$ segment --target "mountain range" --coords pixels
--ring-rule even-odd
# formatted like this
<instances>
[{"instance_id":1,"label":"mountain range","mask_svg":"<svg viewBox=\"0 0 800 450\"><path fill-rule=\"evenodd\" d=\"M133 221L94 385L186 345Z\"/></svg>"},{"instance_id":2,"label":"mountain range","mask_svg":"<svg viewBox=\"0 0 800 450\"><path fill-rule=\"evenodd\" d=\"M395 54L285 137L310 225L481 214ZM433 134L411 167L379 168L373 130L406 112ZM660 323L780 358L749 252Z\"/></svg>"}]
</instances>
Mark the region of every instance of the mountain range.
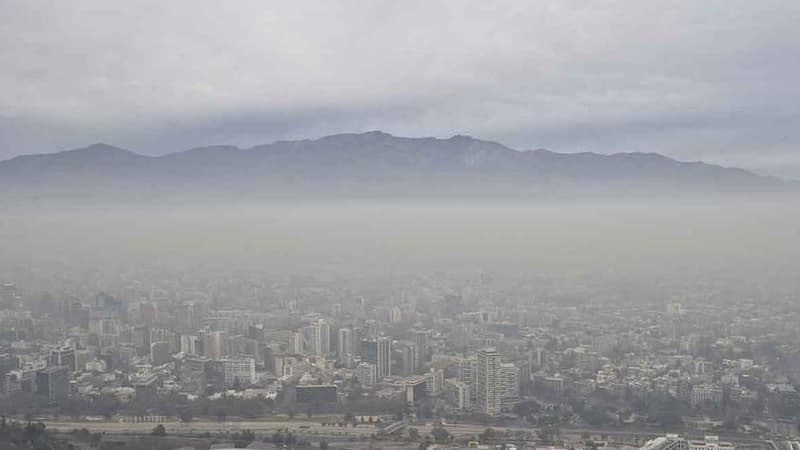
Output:
<instances>
[{"instance_id":1,"label":"mountain range","mask_svg":"<svg viewBox=\"0 0 800 450\"><path fill-rule=\"evenodd\" d=\"M201 147L159 156L147 156L105 144L95 144L85 148L47 154L24 155L0 162L0 196L11 199L63 197L94 198L136 198L145 199L193 196L280 197L309 196L357 196L370 197L393 196L549 196L579 193L596 195L600 193L647 194L655 192L699 193L781 191L795 188L792 183L743 170L699 162L682 162L654 153L619 153L608 155L592 153L558 153L545 150L518 151L494 142L458 135L447 139L398 137L378 131L333 135L314 140L282 141L246 149L224 145Z\"/></svg>"}]
</instances>

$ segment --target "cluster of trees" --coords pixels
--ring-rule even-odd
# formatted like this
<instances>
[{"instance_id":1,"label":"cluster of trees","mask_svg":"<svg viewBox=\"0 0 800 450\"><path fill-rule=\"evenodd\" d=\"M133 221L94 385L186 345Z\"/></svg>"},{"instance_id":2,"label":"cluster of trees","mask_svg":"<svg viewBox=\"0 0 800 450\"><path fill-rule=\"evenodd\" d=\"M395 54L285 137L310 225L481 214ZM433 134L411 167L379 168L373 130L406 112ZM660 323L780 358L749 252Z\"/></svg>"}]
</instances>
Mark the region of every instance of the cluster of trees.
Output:
<instances>
[{"instance_id":1,"label":"cluster of trees","mask_svg":"<svg viewBox=\"0 0 800 450\"><path fill-rule=\"evenodd\" d=\"M679 427L683 425L682 416L687 413L687 407L684 402L667 395L660 398L656 401L648 402L647 411L649 420L665 429Z\"/></svg>"},{"instance_id":2,"label":"cluster of trees","mask_svg":"<svg viewBox=\"0 0 800 450\"><path fill-rule=\"evenodd\" d=\"M432 428L431 435L436 443L446 443L451 440L451 436L449 432L445 429L441 427Z\"/></svg>"},{"instance_id":3,"label":"cluster of trees","mask_svg":"<svg viewBox=\"0 0 800 450\"><path fill-rule=\"evenodd\" d=\"M72 438L78 441L86 443L93 448L97 448L100 444L103 437L101 433L92 433L85 428L81 429L77 429L73 430L71 434Z\"/></svg>"},{"instance_id":4,"label":"cluster of trees","mask_svg":"<svg viewBox=\"0 0 800 450\"><path fill-rule=\"evenodd\" d=\"M251 419L277 413L285 413L293 417L296 413L291 404L279 404L271 399L260 398L254 399L247 399L228 397L212 400L205 398L188 401L185 396L176 394L161 396L150 399L134 399L126 403L121 402L113 395L103 395L92 398L72 396L62 401L57 405L47 404L46 400L34 394L28 393L19 393L0 399L0 415L31 418L48 415L57 416L65 416L78 420L87 416L99 416L109 418L119 414L136 417L155 415L178 417L185 422L190 422L195 418L210 418L222 421L232 417ZM345 406L346 410L368 415L393 413L399 421L409 412L407 404L401 400L353 397ZM302 411L309 418L315 414L340 412L341 405L305 405Z\"/></svg>"},{"instance_id":5,"label":"cluster of trees","mask_svg":"<svg viewBox=\"0 0 800 450\"><path fill-rule=\"evenodd\" d=\"M39 396L33 393L19 392L6 396L0 397L0 415L5 416L11 416L24 417L28 419L41 415L50 409L48 406L48 400L42 396Z\"/></svg>"},{"instance_id":6,"label":"cluster of trees","mask_svg":"<svg viewBox=\"0 0 800 450\"><path fill-rule=\"evenodd\" d=\"M116 414L122 407L122 403L113 395L102 395L91 400L79 397L70 397L63 401L61 403L56 411L64 415L77 419L84 416L100 416L109 418Z\"/></svg>"},{"instance_id":7,"label":"cluster of trees","mask_svg":"<svg viewBox=\"0 0 800 450\"><path fill-rule=\"evenodd\" d=\"M513 408L513 413L520 417L530 421L543 409L540 404L534 400L525 400L516 404Z\"/></svg>"},{"instance_id":8,"label":"cluster of trees","mask_svg":"<svg viewBox=\"0 0 800 450\"><path fill-rule=\"evenodd\" d=\"M53 438L46 430L46 426L42 423L29 422L25 425L12 421L7 421L5 415L0 420L0 442L8 443L12 448L36 450L72 450L72 446L68 443L62 440Z\"/></svg>"}]
</instances>

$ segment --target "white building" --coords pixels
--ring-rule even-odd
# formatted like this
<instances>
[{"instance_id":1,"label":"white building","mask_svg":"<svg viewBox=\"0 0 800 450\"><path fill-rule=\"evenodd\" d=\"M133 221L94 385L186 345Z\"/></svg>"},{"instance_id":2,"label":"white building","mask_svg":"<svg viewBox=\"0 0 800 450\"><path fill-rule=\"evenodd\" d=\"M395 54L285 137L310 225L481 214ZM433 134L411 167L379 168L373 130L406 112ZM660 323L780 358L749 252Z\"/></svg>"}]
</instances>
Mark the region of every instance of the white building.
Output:
<instances>
[{"instance_id":1,"label":"white building","mask_svg":"<svg viewBox=\"0 0 800 450\"><path fill-rule=\"evenodd\" d=\"M501 355L493 348L488 348L480 351L477 355L476 388L477 407L479 411L491 416L496 416L500 414L502 409L502 386L500 375Z\"/></svg>"},{"instance_id":2,"label":"white building","mask_svg":"<svg viewBox=\"0 0 800 450\"><path fill-rule=\"evenodd\" d=\"M475 385L477 374L477 360L475 356L459 360L458 371L458 380L464 383L470 387L471 400L475 403L477 390Z\"/></svg>"},{"instance_id":3,"label":"white building","mask_svg":"<svg viewBox=\"0 0 800 450\"><path fill-rule=\"evenodd\" d=\"M469 385L456 379L446 379L446 391L450 399L458 411L463 412L469 410L471 406L471 397Z\"/></svg>"},{"instance_id":4,"label":"white building","mask_svg":"<svg viewBox=\"0 0 800 450\"><path fill-rule=\"evenodd\" d=\"M502 391L502 407L509 410L520 401L520 369L512 363L502 363L499 367L499 379Z\"/></svg>"},{"instance_id":5,"label":"white building","mask_svg":"<svg viewBox=\"0 0 800 450\"><path fill-rule=\"evenodd\" d=\"M377 376L379 380L392 375L392 353L391 338L387 336L381 336L377 342Z\"/></svg>"},{"instance_id":6,"label":"white building","mask_svg":"<svg viewBox=\"0 0 800 450\"><path fill-rule=\"evenodd\" d=\"M195 356L198 355L198 349L200 340L198 336L192 335L183 335L180 337L181 347L181 352L187 355Z\"/></svg>"},{"instance_id":7,"label":"white building","mask_svg":"<svg viewBox=\"0 0 800 450\"><path fill-rule=\"evenodd\" d=\"M254 358L229 358L222 360L225 384L228 386L233 386L237 384L243 387L253 384L257 382Z\"/></svg>"},{"instance_id":8,"label":"white building","mask_svg":"<svg viewBox=\"0 0 800 450\"><path fill-rule=\"evenodd\" d=\"M325 321L320 319L313 324L312 327L313 350L317 356L321 356L330 353L330 325Z\"/></svg>"},{"instance_id":9,"label":"white building","mask_svg":"<svg viewBox=\"0 0 800 450\"><path fill-rule=\"evenodd\" d=\"M304 354L304 338L303 333L298 332L294 332L290 339L289 346L289 352L293 354Z\"/></svg>"},{"instance_id":10,"label":"white building","mask_svg":"<svg viewBox=\"0 0 800 450\"><path fill-rule=\"evenodd\" d=\"M704 440L688 440L688 450L735 450L735 446L729 442L720 441L718 436L712 435L706 435Z\"/></svg>"},{"instance_id":11,"label":"white building","mask_svg":"<svg viewBox=\"0 0 800 450\"><path fill-rule=\"evenodd\" d=\"M640 450L735 450L735 446L729 442L724 442L719 440L718 436L708 435L702 440L688 440L676 434L667 434L667 435L653 439L640 448Z\"/></svg>"},{"instance_id":12,"label":"white building","mask_svg":"<svg viewBox=\"0 0 800 450\"><path fill-rule=\"evenodd\" d=\"M348 328L342 328L338 331L337 354L340 362L345 362L349 360L352 356L354 352L353 349L353 333L352 329Z\"/></svg>"},{"instance_id":13,"label":"white building","mask_svg":"<svg viewBox=\"0 0 800 450\"><path fill-rule=\"evenodd\" d=\"M355 369L355 375L361 385L366 386L372 386L376 383L377 379L377 369L375 365L370 363L362 362Z\"/></svg>"},{"instance_id":14,"label":"white building","mask_svg":"<svg viewBox=\"0 0 800 450\"><path fill-rule=\"evenodd\" d=\"M443 370L431 368L429 372L426 374L427 380L426 388L426 392L429 397L439 396L443 392L444 386L444 374Z\"/></svg>"}]
</instances>

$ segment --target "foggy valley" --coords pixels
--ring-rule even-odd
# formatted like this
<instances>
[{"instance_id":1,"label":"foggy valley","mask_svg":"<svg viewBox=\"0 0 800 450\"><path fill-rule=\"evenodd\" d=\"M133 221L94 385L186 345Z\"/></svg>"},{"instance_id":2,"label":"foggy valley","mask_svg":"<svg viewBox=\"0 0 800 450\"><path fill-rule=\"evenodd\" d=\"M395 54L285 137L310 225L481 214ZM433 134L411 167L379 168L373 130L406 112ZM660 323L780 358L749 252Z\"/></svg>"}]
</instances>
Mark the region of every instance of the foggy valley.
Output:
<instances>
[{"instance_id":1,"label":"foggy valley","mask_svg":"<svg viewBox=\"0 0 800 450\"><path fill-rule=\"evenodd\" d=\"M800 450L800 83L800 1L568 1L234 1L0 0L0 374L0 450Z\"/></svg>"}]
</instances>

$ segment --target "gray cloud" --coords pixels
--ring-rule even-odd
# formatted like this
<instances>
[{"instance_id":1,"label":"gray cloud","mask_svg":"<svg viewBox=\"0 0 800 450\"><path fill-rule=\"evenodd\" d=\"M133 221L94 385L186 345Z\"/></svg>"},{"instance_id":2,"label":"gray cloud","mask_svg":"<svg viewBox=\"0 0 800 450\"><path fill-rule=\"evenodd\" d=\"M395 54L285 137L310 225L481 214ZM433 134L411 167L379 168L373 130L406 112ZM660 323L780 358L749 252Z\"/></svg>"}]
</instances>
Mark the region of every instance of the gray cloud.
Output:
<instances>
[{"instance_id":1,"label":"gray cloud","mask_svg":"<svg viewBox=\"0 0 800 450\"><path fill-rule=\"evenodd\" d=\"M800 76L800 3L792 1L539 1L412 1L396 2L322 1L317 2L105 1L53 2L0 0L0 157L64 149L102 140L146 153L159 153L214 143L253 145L279 139L312 137L337 132L379 129L402 135L436 135L468 134L496 140L519 149L545 147L557 151L658 151L677 158L735 165L783 176L800 177L799 124Z\"/></svg>"}]
</instances>

